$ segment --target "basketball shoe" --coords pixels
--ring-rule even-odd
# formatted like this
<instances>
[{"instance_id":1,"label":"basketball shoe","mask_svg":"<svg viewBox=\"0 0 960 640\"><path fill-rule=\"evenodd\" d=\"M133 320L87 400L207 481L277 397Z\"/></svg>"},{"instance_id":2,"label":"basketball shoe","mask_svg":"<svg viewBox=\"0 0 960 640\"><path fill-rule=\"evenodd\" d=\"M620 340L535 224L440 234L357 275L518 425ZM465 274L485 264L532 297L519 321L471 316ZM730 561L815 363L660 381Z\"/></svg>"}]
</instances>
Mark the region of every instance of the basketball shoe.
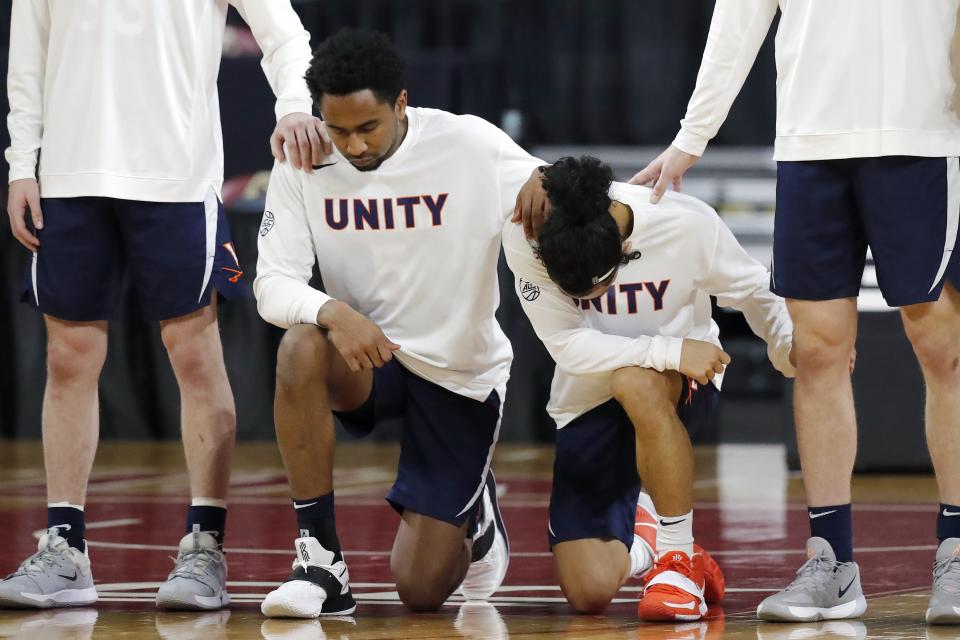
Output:
<instances>
[{"instance_id":1,"label":"basketball shoe","mask_svg":"<svg viewBox=\"0 0 960 640\"><path fill-rule=\"evenodd\" d=\"M295 541L296 558L293 564L293 572L284 583L267 595L261 606L262 613L269 617L316 618L322 616L346 616L354 612L356 605L349 584L349 574L341 552L333 552L324 548L315 537L302 537Z\"/></svg>"},{"instance_id":2,"label":"basketball shoe","mask_svg":"<svg viewBox=\"0 0 960 640\"><path fill-rule=\"evenodd\" d=\"M960 538L947 538L939 545L933 567L933 592L926 613L926 623L931 624L960 624Z\"/></svg>"},{"instance_id":3,"label":"basketball shoe","mask_svg":"<svg viewBox=\"0 0 960 640\"><path fill-rule=\"evenodd\" d=\"M763 600L758 607L756 616L762 620L790 622L804 622L853 618L858 617L866 611L867 605L860 583L858 565L854 562L838 562L831 546L824 538L812 537L807 542L807 560L796 573L795 579L783 590Z\"/></svg>"},{"instance_id":4,"label":"basketball shoe","mask_svg":"<svg viewBox=\"0 0 960 640\"><path fill-rule=\"evenodd\" d=\"M658 523L658 515L651 499L647 493L641 491L638 498L635 523L635 539L639 539L649 551L651 559L656 557L656 534ZM708 552L699 545L694 544L694 555L701 555L704 572L704 585L703 590L705 601L709 604L715 604L721 601L725 593L725 581L721 568ZM634 573L633 577L643 578L654 566L652 562L646 568Z\"/></svg>"},{"instance_id":5,"label":"basketball shoe","mask_svg":"<svg viewBox=\"0 0 960 640\"><path fill-rule=\"evenodd\" d=\"M487 477L477 516L477 527L471 547L471 562L460 588L462 594L466 600L485 600L494 594L503 582L509 563L509 541L497 500L495 479L491 470Z\"/></svg>"},{"instance_id":6,"label":"basketball shoe","mask_svg":"<svg viewBox=\"0 0 960 640\"><path fill-rule=\"evenodd\" d=\"M41 608L88 605L97 601L97 593L94 587L88 554L69 546L66 540L60 536L57 528L50 528L40 537L37 552L24 560L16 571L0 581L0 607Z\"/></svg>"},{"instance_id":7,"label":"basketball shoe","mask_svg":"<svg viewBox=\"0 0 960 640\"><path fill-rule=\"evenodd\" d=\"M210 533L195 531L185 535L180 542L174 569L168 576L167 581L158 588L156 599L157 608L171 610L216 610L229 604L230 598L226 590L226 577L227 571L226 560L215 538Z\"/></svg>"},{"instance_id":8,"label":"basketball shoe","mask_svg":"<svg viewBox=\"0 0 960 640\"><path fill-rule=\"evenodd\" d=\"M644 589L638 605L638 615L641 620L655 622L693 621L701 619L708 611L704 595L704 571L702 555L695 553L691 559L683 551L668 551L657 562L653 569L644 579Z\"/></svg>"}]
</instances>

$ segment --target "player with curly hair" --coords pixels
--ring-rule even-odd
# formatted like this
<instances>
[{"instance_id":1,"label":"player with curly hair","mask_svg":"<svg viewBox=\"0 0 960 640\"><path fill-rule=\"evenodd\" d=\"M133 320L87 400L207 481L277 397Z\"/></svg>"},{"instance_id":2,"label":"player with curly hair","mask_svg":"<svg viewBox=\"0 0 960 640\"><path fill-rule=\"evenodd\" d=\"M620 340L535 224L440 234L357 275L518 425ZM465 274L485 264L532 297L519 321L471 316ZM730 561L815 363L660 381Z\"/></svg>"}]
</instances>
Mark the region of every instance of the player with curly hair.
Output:
<instances>
[{"instance_id":1,"label":"player with curly hair","mask_svg":"<svg viewBox=\"0 0 960 640\"><path fill-rule=\"evenodd\" d=\"M542 184L552 208L535 241L526 239L523 227L507 222L502 238L506 259L515 276L517 295L536 332L557 364L548 409L558 426L548 534L562 590L577 611L603 611L627 578L654 563L646 574L638 615L648 621L696 620L706 612L706 604L723 596L723 579L718 566L693 542L693 457L689 433L707 420L717 407L724 371L731 358L721 349L718 327L711 317L711 295L722 305L742 311L754 332L767 342L770 360L784 375L791 375L792 326L782 299L768 292L768 270L750 257L710 207L691 197L670 193L658 207L649 203L649 188L612 182L612 170L594 157L564 158L544 170ZM646 548L633 544L637 534L650 541ZM650 498L640 492L641 477Z\"/></svg>"}]
</instances>

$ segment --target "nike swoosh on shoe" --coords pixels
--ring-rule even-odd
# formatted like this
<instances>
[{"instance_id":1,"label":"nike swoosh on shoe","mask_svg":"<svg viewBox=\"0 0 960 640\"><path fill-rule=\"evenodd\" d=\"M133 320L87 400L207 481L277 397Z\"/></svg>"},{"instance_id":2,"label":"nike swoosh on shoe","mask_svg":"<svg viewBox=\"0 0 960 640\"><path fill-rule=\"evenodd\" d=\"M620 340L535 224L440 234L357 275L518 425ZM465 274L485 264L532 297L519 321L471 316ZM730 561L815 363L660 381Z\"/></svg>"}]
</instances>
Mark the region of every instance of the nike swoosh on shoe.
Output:
<instances>
[{"instance_id":1,"label":"nike swoosh on shoe","mask_svg":"<svg viewBox=\"0 0 960 640\"><path fill-rule=\"evenodd\" d=\"M672 608L693 610L696 606L696 604L692 602L685 603L683 604L667 602L663 602L664 605Z\"/></svg>"}]
</instances>

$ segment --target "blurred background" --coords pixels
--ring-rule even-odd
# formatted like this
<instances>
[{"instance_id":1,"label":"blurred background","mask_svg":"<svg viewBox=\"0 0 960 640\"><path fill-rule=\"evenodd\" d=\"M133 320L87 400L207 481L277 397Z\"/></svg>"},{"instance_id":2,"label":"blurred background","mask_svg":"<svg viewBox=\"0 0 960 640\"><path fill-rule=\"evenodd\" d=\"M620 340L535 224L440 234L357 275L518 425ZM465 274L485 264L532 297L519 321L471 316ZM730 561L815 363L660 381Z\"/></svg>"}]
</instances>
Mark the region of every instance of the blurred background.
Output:
<instances>
[{"instance_id":1,"label":"blurred background","mask_svg":"<svg viewBox=\"0 0 960 640\"><path fill-rule=\"evenodd\" d=\"M410 104L479 115L500 126L530 151L549 161L568 154L591 153L612 164L621 180L628 179L673 140L693 88L713 8L709 0L293 0L314 45L341 27L373 28L389 34L408 60ZM775 66L771 32L754 68L718 137L685 181L684 189L714 205L748 250L764 263L769 263L776 169L771 157L775 122ZM922 439L922 391L919 372L897 317L878 296L870 266L864 278L855 386L863 437L858 462L858 470L923 470L930 466ZM256 237L271 158L267 141L274 125L272 95L259 66L259 49L245 24L231 11L219 83L225 151L225 201L242 266L251 281L256 263ZM110 350L101 385L102 434L105 438L170 439L179 437L179 404L175 382L155 326L144 321L135 296L130 293L121 316L110 328ZM717 421L695 438L701 443L768 443L784 446L795 463L789 384L767 364L765 348L738 314L716 310L725 347L733 356ZM40 316L19 301L28 254L3 227L0 242L0 438L39 438L45 339ZM239 439L272 439L273 368L281 331L261 321L252 299L220 306L226 362L237 401ZM551 442L555 428L544 412L553 366L514 299L508 271L501 264L501 322L513 342L516 355L501 434L504 441ZM6 77L11 0L0 0L0 68ZM395 439L396 428L377 431L376 438ZM9 145L5 126L0 133L0 147ZM0 111L8 113L5 90L0 97Z\"/></svg>"}]
</instances>

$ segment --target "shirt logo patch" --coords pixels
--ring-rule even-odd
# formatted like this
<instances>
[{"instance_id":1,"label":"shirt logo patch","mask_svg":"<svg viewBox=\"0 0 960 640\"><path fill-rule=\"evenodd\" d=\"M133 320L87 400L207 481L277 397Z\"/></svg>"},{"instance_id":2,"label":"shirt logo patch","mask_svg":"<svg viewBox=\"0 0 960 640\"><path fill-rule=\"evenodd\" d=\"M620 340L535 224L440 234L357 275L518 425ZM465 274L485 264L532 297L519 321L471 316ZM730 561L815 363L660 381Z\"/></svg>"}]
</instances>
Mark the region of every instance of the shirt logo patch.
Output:
<instances>
[{"instance_id":1,"label":"shirt logo patch","mask_svg":"<svg viewBox=\"0 0 960 640\"><path fill-rule=\"evenodd\" d=\"M532 302L539 298L541 291L538 286L521 278L519 281L519 287L521 296L528 302Z\"/></svg>"},{"instance_id":2,"label":"shirt logo patch","mask_svg":"<svg viewBox=\"0 0 960 640\"><path fill-rule=\"evenodd\" d=\"M265 211L262 220L259 232L259 235L262 237L267 235L274 226L275 222L274 215L269 211Z\"/></svg>"}]
</instances>

